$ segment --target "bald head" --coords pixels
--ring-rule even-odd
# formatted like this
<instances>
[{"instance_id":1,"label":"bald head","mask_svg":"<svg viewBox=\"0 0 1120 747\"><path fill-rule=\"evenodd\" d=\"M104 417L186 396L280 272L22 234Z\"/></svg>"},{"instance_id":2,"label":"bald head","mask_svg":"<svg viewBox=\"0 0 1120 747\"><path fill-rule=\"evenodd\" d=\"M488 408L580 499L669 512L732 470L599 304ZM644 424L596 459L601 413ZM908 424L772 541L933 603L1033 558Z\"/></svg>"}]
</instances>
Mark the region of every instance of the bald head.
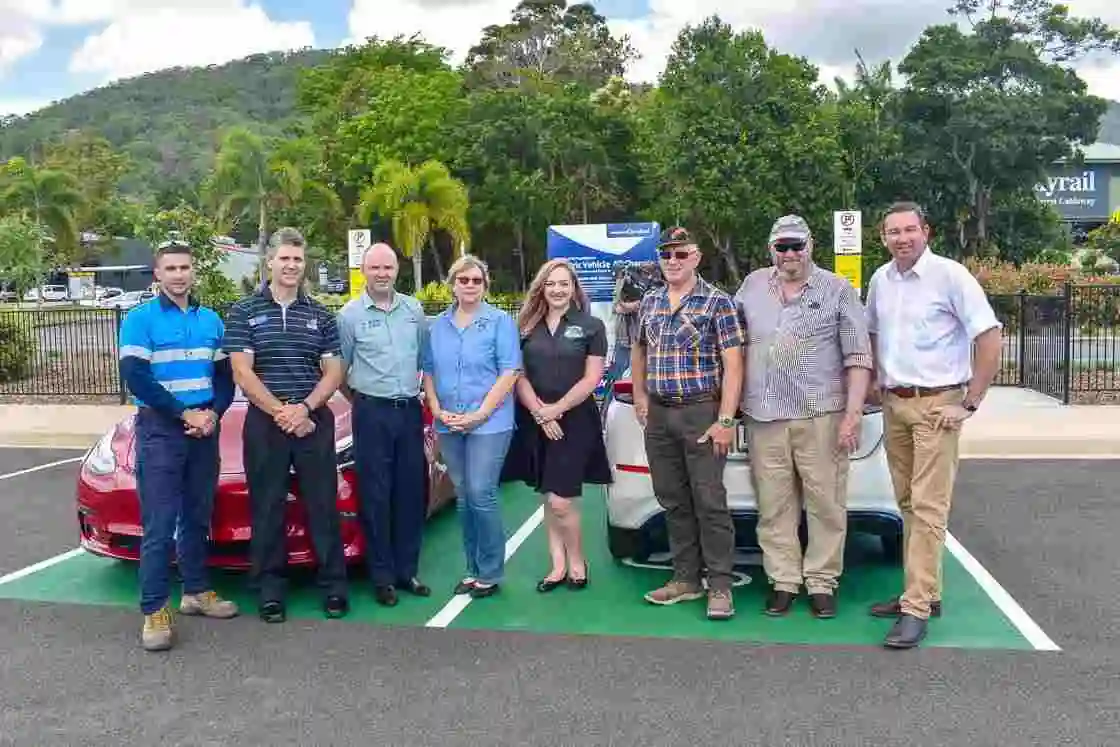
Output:
<instances>
[{"instance_id":1,"label":"bald head","mask_svg":"<svg viewBox=\"0 0 1120 747\"><path fill-rule=\"evenodd\" d=\"M362 270L366 283L368 293L375 301L384 300L392 296L399 266L397 255L393 249L387 243L374 243L364 253Z\"/></svg>"}]
</instances>

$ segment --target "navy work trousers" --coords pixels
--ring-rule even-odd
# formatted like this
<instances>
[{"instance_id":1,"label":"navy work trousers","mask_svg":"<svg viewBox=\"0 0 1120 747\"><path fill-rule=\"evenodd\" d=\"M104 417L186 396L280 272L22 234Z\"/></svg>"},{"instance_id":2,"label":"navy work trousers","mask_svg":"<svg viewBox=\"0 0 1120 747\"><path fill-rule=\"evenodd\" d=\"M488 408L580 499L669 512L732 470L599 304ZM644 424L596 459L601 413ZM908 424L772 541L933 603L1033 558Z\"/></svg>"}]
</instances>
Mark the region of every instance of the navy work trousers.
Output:
<instances>
[{"instance_id":1,"label":"navy work trousers","mask_svg":"<svg viewBox=\"0 0 1120 747\"><path fill-rule=\"evenodd\" d=\"M353 403L354 450L360 499L360 515L367 546L368 567L373 584L382 586L406 582L417 575L427 504L425 472L427 465L424 449L422 407L417 398L383 399L355 393Z\"/></svg>"},{"instance_id":2,"label":"navy work trousers","mask_svg":"<svg viewBox=\"0 0 1120 747\"><path fill-rule=\"evenodd\" d=\"M153 614L168 601L171 581L171 563L174 551L186 594L196 594L210 589L206 568L208 539L219 465L218 430L208 437L197 438L186 435L184 423L146 407L140 407L135 420L137 465L136 471L143 529L140 564L141 609L144 614Z\"/></svg>"}]
</instances>

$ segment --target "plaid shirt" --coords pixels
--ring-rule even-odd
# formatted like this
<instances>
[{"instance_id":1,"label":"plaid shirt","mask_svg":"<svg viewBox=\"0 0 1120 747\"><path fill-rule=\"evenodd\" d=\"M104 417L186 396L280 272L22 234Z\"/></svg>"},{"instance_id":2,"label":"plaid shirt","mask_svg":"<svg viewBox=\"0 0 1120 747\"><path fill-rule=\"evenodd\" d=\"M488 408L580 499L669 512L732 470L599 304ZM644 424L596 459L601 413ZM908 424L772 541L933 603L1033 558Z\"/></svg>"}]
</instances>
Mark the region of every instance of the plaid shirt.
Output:
<instances>
[{"instance_id":1,"label":"plaid shirt","mask_svg":"<svg viewBox=\"0 0 1120 747\"><path fill-rule=\"evenodd\" d=\"M722 374L721 352L744 345L744 329L736 307L729 295L709 284L700 277L690 294L682 299L679 307L675 312L670 308L669 291L666 286L643 297L638 313L639 332L635 341L646 349L646 387L649 394L671 399L688 399L704 395L719 395Z\"/></svg>"}]
</instances>

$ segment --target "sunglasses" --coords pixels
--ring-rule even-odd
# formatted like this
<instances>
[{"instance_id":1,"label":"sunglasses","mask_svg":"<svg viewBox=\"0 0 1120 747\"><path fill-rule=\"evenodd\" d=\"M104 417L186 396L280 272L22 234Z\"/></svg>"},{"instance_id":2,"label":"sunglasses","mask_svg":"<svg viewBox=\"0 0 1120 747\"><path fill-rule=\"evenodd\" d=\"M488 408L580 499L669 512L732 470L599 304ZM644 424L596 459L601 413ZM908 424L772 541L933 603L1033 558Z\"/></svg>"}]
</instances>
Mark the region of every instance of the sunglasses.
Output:
<instances>
[{"instance_id":1,"label":"sunglasses","mask_svg":"<svg viewBox=\"0 0 1120 747\"><path fill-rule=\"evenodd\" d=\"M689 258L692 254L692 250L679 249L677 250L662 250L658 253L661 259L667 261L674 258L680 261L683 261Z\"/></svg>"},{"instance_id":2,"label":"sunglasses","mask_svg":"<svg viewBox=\"0 0 1120 747\"><path fill-rule=\"evenodd\" d=\"M457 276L456 279L457 283L461 285L468 285L481 286L484 282L484 278L475 276L473 277Z\"/></svg>"},{"instance_id":3,"label":"sunglasses","mask_svg":"<svg viewBox=\"0 0 1120 747\"><path fill-rule=\"evenodd\" d=\"M790 243L779 243L774 245L774 250L779 253L792 252L798 252L804 250L806 245L804 242L798 242Z\"/></svg>"}]
</instances>

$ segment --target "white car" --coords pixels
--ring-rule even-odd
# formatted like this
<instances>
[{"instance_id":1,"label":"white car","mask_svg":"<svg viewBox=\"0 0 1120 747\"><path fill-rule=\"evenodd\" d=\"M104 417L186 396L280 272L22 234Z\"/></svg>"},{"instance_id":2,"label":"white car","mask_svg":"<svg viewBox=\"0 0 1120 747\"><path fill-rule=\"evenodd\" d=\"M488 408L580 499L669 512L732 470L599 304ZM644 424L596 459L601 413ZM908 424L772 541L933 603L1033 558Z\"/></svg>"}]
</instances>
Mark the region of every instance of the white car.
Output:
<instances>
[{"instance_id":1,"label":"white car","mask_svg":"<svg viewBox=\"0 0 1120 747\"><path fill-rule=\"evenodd\" d=\"M614 558L644 562L652 555L669 551L663 512L654 495L644 444L643 431L634 414L631 381L623 379L614 384L613 397L605 414L605 443L614 481L607 489L608 545ZM864 533L879 536L886 559L897 565L902 561L902 518L895 499L883 444L884 433L881 409L869 406L865 408L858 450L852 453L848 484L849 533ZM757 499L753 485L744 423L737 421L735 445L728 456L724 477L729 506L735 523L737 550L757 551L756 527L758 516ZM802 544L807 540L803 514L801 530Z\"/></svg>"}]
</instances>

